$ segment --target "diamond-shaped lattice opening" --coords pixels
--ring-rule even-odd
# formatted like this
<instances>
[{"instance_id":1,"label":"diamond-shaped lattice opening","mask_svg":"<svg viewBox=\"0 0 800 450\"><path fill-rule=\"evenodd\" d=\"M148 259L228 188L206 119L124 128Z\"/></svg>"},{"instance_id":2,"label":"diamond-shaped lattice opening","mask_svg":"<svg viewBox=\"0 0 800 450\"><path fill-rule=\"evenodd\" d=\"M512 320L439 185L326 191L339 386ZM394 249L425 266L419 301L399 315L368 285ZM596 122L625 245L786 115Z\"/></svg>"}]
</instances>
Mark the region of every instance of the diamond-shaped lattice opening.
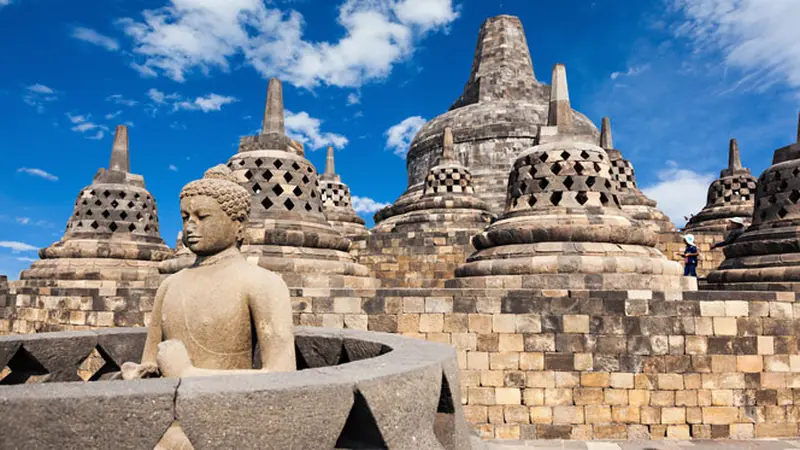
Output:
<instances>
[{"instance_id":1,"label":"diamond-shaped lattice opening","mask_svg":"<svg viewBox=\"0 0 800 450\"><path fill-rule=\"evenodd\" d=\"M127 218L128 214L124 211L123 210L120 214L121 219L124 220Z\"/></svg>"},{"instance_id":2,"label":"diamond-shaped lattice opening","mask_svg":"<svg viewBox=\"0 0 800 450\"><path fill-rule=\"evenodd\" d=\"M571 176L567 176L564 180L563 184L567 189L571 189L571 188L574 184L574 182Z\"/></svg>"},{"instance_id":3,"label":"diamond-shaped lattice opening","mask_svg":"<svg viewBox=\"0 0 800 450\"><path fill-rule=\"evenodd\" d=\"M261 191L262 190L260 185L257 183L255 183L251 188L251 189L255 194L259 194Z\"/></svg>"},{"instance_id":4,"label":"diamond-shaped lattice opening","mask_svg":"<svg viewBox=\"0 0 800 450\"><path fill-rule=\"evenodd\" d=\"M601 192L600 195L600 200L601 202L604 206L608 204L610 200L608 196L604 193Z\"/></svg>"},{"instance_id":5,"label":"diamond-shaped lattice opening","mask_svg":"<svg viewBox=\"0 0 800 450\"><path fill-rule=\"evenodd\" d=\"M286 182L289 183L293 180L293 177L291 173L290 172L286 172L283 177Z\"/></svg>"},{"instance_id":6,"label":"diamond-shaped lattice opening","mask_svg":"<svg viewBox=\"0 0 800 450\"><path fill-rule=\"evenodd\" d=\"M241 166L244 166L245 165L245 161L243 160L239 160L238 164Z\"/></svg>"},{"instance_id":7,"label":"diamond-shaped lattice opening","mask_svg":"<svg viewBox=\"0 0 800 450\"><path fill-rule=\"evenodd\" d=\"M308 166L310 167L306 167L308 168L306 169L308 173L313 173L313 171L314 171L312 167Z\"/></svg>"},{"instance_id":8,"label":"diamond-shaped lattice opening","mask_svg":"<svg viewBox=\"0 0 800 450\"><path fill-rule=\"evenodd\" d=\"M542 190L546 188L549 184L549 182L545 179L541 179L539 182L539 186Z\"/></svg>"},{"instance_id":9,"label":"diamond-shaped lattice opening","mask_svg":"<svg viewBox=\"0 0 800 450\"><path fill-rule=\"evenodd\" d=\"M528 189L528 185L527 180L522 180L519 185L519 189L520 193L525 193Z\"/></svg>"},{"instance_id":10,"label":"diamond-shaped lattice opening","mask_svg":"<svg viewBox=\"0 0 800 450\"><path fill-rule=\"evenodd\" d=\"M244 173L244 177L248 180L251 180L253 176L253 173L249 170L248 170Z\"/></svg>"},{"instance_id":11,"label":"diamond-shaped lattice opening","mask_svg":"<svg viewBox=\"0 0 800 450\"><path fill-rule=\"evenodd\" d=\"M88 205L88 201L84 199L81 203L83 205Z\"/></svg>"},{"instance_id":12,"label":"diamond-shaped lattice opening","mask_svg":"<svg viewBox=\"0 0 800 450\"><path fill-rule=\"evenodd\" d=\"M574 168L577 174L582 174L584 170L584 166L579 162L577 162L574 164Z\"/></svg>"},{"instance_id":13,"label":"diamond-shaped lattice opening","mask_svg":"<svg viewBox=\"0 0 800 450\"><path fill-rule=\"evenodd\" d=\"M528 202L529 206L533 207L537 202L537 199L535 195L530 195L528 199Z\"/></svg>"},{"instance_id":14,"label":"diamond-shaped lattice opening","mask_svg":"<svg viewBox=\"0 0 800 450\"><path fill-rule=\"evenodd\" d=\"M311 198L316 198L316 194L315 191L311 191L311 195L310 193Z\"/></svg>"},{"instance_id":15,"label":"diamond-shaped lattice opening","mask_svg":"<svg viewBox=\"0 0 800 450\"><path fill-rule=\"evenodd\" d=\"M800 173L800 168L796 167L795 167L792 172L793 177L797 177Z\"/></svg>"},{"instance_id":16,"label":"diamond-shaped lattice opening","mask_svg":"<svg viewBox=\"0 0 800 450\"><path fill-rule=\"evenodd\" d=\"M556 163L551 166L551 170L553 174L557 175L561 172L562 168L561 164L557 163Z\"/></svg>"},{"instance_id":17,"label":"diamond-shaped lattice opening","mask_svg":"<svg viewBox=\"0 0 800 450\"><path fill-rule=\"evenodd\" d=\"M265 171L262 176L265 180L269 181L273 176L272 172L269 170L265 170Z\"/></svg>"},{"instance_id":18,"label":"diamond-shaped lattice opening","mask_svg":"<svg viewBox=\"0 0 800 450\"><path fill-rule=\"evenodd\" d=\"M144 230L145 232L149 232L150 231L150 227L149 225L145 225ZM155 228L156 232L158 229L156 226Z\"/></svg>"},{"instance_id":19,"label":"diamond-shaped lattice opening","mask_svg":"<svg viewBox=\"0 0 800 450\"><path fill-rule=\"evenodd\" d=\"M261 203L262 206L266 209L270 209L273 205L274 203L268 198L264 198Z\"/></svg>"},{"instance_id":20,"label":"diamond-shaped lattice opening","mask_svg":"<svg viewBox=\"0 0 800 450\"><path fill-rule=\"evenodd\" d=\"M539 160L542 162L546 162L548 158L548 157L547 153L543 153L539 156Z\"/></svg>"},{"instance_id":21,"label":"diamond-shaped lattice opening","mask_svg":"<svg viewBox=\"0 0 800 450\"><path fill-rule=\"evenodd\" d=\"M591 188L595 184L596 180L596 178L592 176L588 176L585 182L585 183L587 187Z\"/></svg>"},{"instance_id":22,"label":"diamond-shaped lattice opening","mask_svg":"<svg viewBox=\"0 0 800 450\"><path fill-rule=\"evenodd\" d=\"M556 206L559 205L559 204L562 199L563 194L559 191L557 191L552 194L550 198L551 203Z\"/></svg>"},{"instance_id":23,"label":"diamond-shaped lattice opening","mask_svg":"<svg viewBox=\"0 0 800 450\"><path fill-rule=\"evenodd\" d=\"M49 373L45 367L23 347L20 347L14 355L8 362L6 366L0 369L0 385L30 384L41 383L45 381L49 378Z\"/></svg>"},{"instance_id":24,"label":"diamond-shaped lattice opening","mask_svg":"<svg viewBox=\"0 0 800 450\"><path fill-rule=\"evenodd\" d=\"M594 164L593 162L594 169L596 173L600 174L602 170L602 167L596 161Z\"/></svg>"},{"instance_id":25,"label":"diamond-shaped lattice opening","mask_svg":"<svg viewBox=\"0 0 800 450\"><path fill-rule=\"evenodd\" d=\"M99 224L95 221L93 221L90 225L93 229L97 229L99 226Z\"/></svg>"},{"instance_id":26,"label":"diamond-shaped lattice opening","mask_svg":"<svg viewBox=\"0 0 800 450\"><path fill-rule=\"evenodd\" d=\"M582 152L581 150L580 157L583 159L588 159L590 158L590 154L587 151L583 150Z\"/></svg>"},{"instance_id":27,"label":"diamond-shaped lattice opening","mask_svg":"<svg viewBox=\"0 0 800 450\"><path fill-rule=\"evenodd\" d=\"M123 199L128 195L123 191L119 193L119 198Z\"/></svg>"},{"instance_id":28,"label":"diamond-shaped lattice opening","mask_svg":"<svg viewBox=\"0 0 800 450\"><path fill-rule=\"evenodd\" d=\"M92 210L88 210L86 213L86 215L90 217L94 215L93 214Z\"/></svg>"},{"instance_id":29,"label":"diamond-shaped lattice opening","mask_svg":"<svg viewBox=\"0 0 800 450\"><path fill-rule=\"evenodd\" d=\"M296 196L301 197L303 193L302 189L298 188L300 187L295 187L292 192Z\"/></svg>"},{"instance_id":30,"label":"diamond-shaped lattice opening","mask_svg":"<svg viewBox=\"0 0 800 450\"><path fill-rule=\"evenodd\" d=\"M298 162L294 162L292 165L292 168L297 171L298 169L299 171L300 167L297 163Z\"/></svg>"},{"instance_id":31,"label":"diamond-shaped lattice opening","mask_svg":"<svg viewBox=\"0 0 800 450\"><path fill-rule=\"evenodd\" d=\"M263 160L259 158L257 158L254 162L254 163L256 166L257 167L261 167L262 163L263 165Z\"/></svg>"},{"instance_id":32,"label":"diamond-shaped lattice opening","mask_svg":"<svg viewBox=\"0 0 800 450\"><path fill-rule=\"evenodd\" d=\"M98 199L98 200L95 201L95 205L97 206L101 206L102 205L102 201Z\"/></svg>"},{"instance_id":33,"label":"diamond-shaped lattice opening","mask_svg":"<svg viewBox=\"0 0 800 450\"><path fill-rule=\"evenodd\" d=\"M767 198L769 204L774 204L776 201L776 197L775 195L771 195L771 196Z\"/></svg>"},{"instance_id":34,"label":"diamond-shaped lattice opening","mask_svg":"<svg viewBox=\"0 0 800 450\"><path fill-rule=\"evenodd\" d=\"M774 174L774 181L781 180L782 176L780 172L779 171L775 171Z\"/></svg>"},{"instance_id":35,"label":"diamond-shaped lattice opening","mask_svg":"<svg viewBox=\"0 0 800 450\"><path fill-rule=\"evenodd\" d=\"M586 193L587 192L581 191L576 196L576 200L580 205L584 205L588 200L589 199Z\"/></svg>"},{"instance_id":36,"label":"diamond-shaped lattice opening","mask_svg":"<svg viewBox=\"0 0 800 450\"><path fill-rule=\"evenodd\" d=\"M111 195L110 191L106 190L103 193L103 194L105 197L109 197Z\"/></svg>"},{"instance_id":37,"label":"diamond-shaped lattice opening","mask_svg":"<svg viewBox=\"0 0 800 450\"><path fill-rule=\"evenodd\" d=\"M305 175L303 175L302 179L301 179L304 184L306 184L311 180Z\"/></svg>"},{"instance_id":38,"label":"diamond-shaped lattice opening","mask_svg":"<svg viewBox=\"0 0 800 450\"><path fill-rule=\"evenodd\" d=\"M569 152L565 151L563 151L560 155L563 160L568 160L570 156L571 156Z\"/></svg>"},{"instance_id":39,"label":"diamond-shaped lattice opening","mask_svg":"<svg viewBox=\"0 0 800 450\"><path fill-rule=\"evenodd\" d=\"M612 184L610 180L606 179L604 183L604 184L607 189L611 189L612 185Z\"/></svg>"},{"instance_id":40,"label":"diamond-shaped lattice opening","mask_svg":"<svg viewBox=\"0 0 800 450\"><path fill-rule=\"evenodd\" d=\"M273 163L273 166L279 169L283 166L283 164L280 160L276 159Z\"/></svg>"},{"instance_id":41,"label":"diamond-shaped lattice opening","mask_svg":"<svg viewBox=\"0 0 800 450\"><path fill-rule=\"evenodd\" d=\"M306 202L305 207L306 211L309 211L310 212L313 208L308 202Z\"/></svg>"},{"instance_id":42,"label":"diamond-shaped lattice opening","mask_svg":"<svg viewBox=\"0 0 800 450\"><path fill-rule=\"evenodd\" d=\"M115 232L116 231L118 227L116 223L115 222L111 222L109 225L109 229L113 232Z\"/></svg>"},{"instance_id":43,"label":"diamond-shaped lattice opening","mask_svg":"<svg viewBox=\"0 0 800 450\"><path fill-rule=\"evenodd\" d=\"M783 207L782 207L778 210L777 214L782 220L788 213L788 211Z\"/></svg>"},{"instance_id":44,"label":"diamond-shaped lattice opening","mask_svg":"<svg viewBox=\"0 0 800 450\"><path fill-rule=\"evenodd\" d=\"M141 221L143 220L143 216L140 212L138 213L137 213L136 217L137 221Z\"/></svg>"},{"instance_id":45,"label":"diamond-shaped lattice opening","mask_svg":"<svg viewBox=\"0 0 800 450\"><path fill-rule=\"evenodd\" d=\"M78 376L84 381L95 381L108 378L112 374L120 371L120 367L108 355L100 346L96 346L86 358L81 363L78 367L77 372Z\"/></svg>"},{"instance_id":46,"label":"diamond-shaped lattice opening","mask_svg":"<svg viewBox=\"0 0 800 450\"><path fill-rule=\"evenodd\" d=\"M110 204L113 208L117 208L119 205L119 203L115 200L113 200Z\"/></svg>"},{"instance_id":47,"label":"diamond-shaped lattice opening","mask_svg":"<svg viewBox=\"0 0 800 450\"><path fill-rule=\"evenodd\" d=\"M137 192L134 196L134 199L138 200L140 198L140 194L138 193Z\"/></svg>"},{"instance_id":48,"label":"diamond-shaped lattice opening","mask_svg":"<svg viewBox=\"0 0 800 450\"><path fill-rule=\"evenodd\" d=\"M287 210L292 210L295 206L294 202L291 201L291 199L285 199L287 200L283 203Z\"/></svg>"},{"instance_id":49,"label":"diamond-shaped lattice opening","mask_svg":"<svg viewBox=\"0 0 800 450\"><path fill-rule=\"evenodd\" d=\"M134 232L136 229L136 227L132 222L128 227L129 232Z\"/></svg>"},{"instance_id":50,"label":"diamond-shaped lattice opening","mask_svg":"<svg viewBox=\"0 0 800 450\"><path fill-rule=\"evenodd\" d=\"M136 204L132 201L131 201L127 204L128 208L133 208L135 205Z\"/></svg>"},{"instance_id":51,"label":"diamond-shaped lattice opening","mask_svg":"<svg viewBox=\"0 0 800 450\"><path fill-rule=\"evenodd\" d=\"M788 186L788 182L785 180L784 180L780 183L779 187L779 191L784 191Z\"/></svg>"},{"instance_id":52,"label":"diamond-shaped lattice opening","mask_svg":"<svg viewBox=\"0 0 800 450\"><path fill-rule=\"evenodd\" d=\"M275 185L272 190L275 194L277 196L279 196L283 194L284 190L280 185Z\"/></svg>"},{"instance_id":53,"label":"diamond-shaped lattice opening","mask_svg":"<svg viewBox=\"0 0 800 450\"><path fill-rule=\"evenodd\" d=\"M796 190L792 190L792 191L789 195L789 199L791 202L796 204L800 198L800 191Z\"/></svg>"}]
</instances>

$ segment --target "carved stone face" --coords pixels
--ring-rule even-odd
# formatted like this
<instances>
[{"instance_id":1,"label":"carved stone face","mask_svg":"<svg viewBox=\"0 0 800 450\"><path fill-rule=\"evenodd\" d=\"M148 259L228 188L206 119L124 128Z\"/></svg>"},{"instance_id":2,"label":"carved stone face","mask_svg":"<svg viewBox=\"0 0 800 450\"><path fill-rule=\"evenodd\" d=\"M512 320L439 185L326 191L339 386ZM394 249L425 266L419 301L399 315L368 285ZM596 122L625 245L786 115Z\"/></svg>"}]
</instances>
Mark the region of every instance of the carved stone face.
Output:
<instances>
[{"instance_id":1,"label":"carved stone face","mask_svg":"<svg viewBox=\"0 0 800 450\"><path fill-rule=\"evenodd\" d=\"M214 198L207 196L191 196L181 200L180 207L183 224L183 242L192 252L200 256L208 256L213 255L236 245L237 239L241 232L243 224L239 221L233 220L222 210L220 205Z\"/></svg>"}]
</instances>

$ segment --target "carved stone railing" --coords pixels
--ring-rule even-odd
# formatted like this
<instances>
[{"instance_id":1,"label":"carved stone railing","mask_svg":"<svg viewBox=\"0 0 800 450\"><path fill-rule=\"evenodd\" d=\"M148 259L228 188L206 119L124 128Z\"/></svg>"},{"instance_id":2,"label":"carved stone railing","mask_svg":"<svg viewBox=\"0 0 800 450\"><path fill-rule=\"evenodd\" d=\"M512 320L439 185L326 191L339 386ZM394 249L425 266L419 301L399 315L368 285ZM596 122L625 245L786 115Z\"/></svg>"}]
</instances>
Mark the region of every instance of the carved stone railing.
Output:
<instances>
[{"instance_id":1,"label":"carved stone railing","mask_svg":"<svg viewBox=\"0 0 800 450\"><path fill-rule=\"evenodd\" d=\"M297 327L295 339L298 371L289 373L261 373L176 379L165 378L129 381L109 380L125 361L138 361L144 347L145 329L121 328L81 332L49 333L0 337L0 384L13 386L0 386L0 430L4 448L80 448L153 449L170 425L177 421L195 448L281 448L426 448L470 449L470 439L462 408L455 351L449 346L382 333Z\"/></svg>"}]
</instances>

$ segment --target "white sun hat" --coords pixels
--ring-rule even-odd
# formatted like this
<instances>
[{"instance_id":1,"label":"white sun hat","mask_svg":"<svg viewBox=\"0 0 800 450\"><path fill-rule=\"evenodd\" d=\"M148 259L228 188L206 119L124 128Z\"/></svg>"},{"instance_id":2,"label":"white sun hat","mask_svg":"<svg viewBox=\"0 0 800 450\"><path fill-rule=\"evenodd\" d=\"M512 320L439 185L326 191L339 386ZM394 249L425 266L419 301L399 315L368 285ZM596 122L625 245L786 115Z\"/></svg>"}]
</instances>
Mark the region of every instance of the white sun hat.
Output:
<instances>
[{"instance_id":1,"label":"white sun hat","mask_svg":"<svg viewBox=\"0 0 800 450\"><path fill-rule=\"evenodd\" d=\"M694 245L694 236L691 234L686 234L688 235L684 235L683 238L686 243L690 245Z\"/></svg>"},{"instance_id":2,"label":"white sun hat","mask_svg":"<svg viewBox=\"0 0 800 450\"><path fill-rule=\"evenodd\" d=\"M745 223L743 219L739 217L735 217L729 219L730 222L742 225L746 224Z\"/></svg>"}]
</instances>

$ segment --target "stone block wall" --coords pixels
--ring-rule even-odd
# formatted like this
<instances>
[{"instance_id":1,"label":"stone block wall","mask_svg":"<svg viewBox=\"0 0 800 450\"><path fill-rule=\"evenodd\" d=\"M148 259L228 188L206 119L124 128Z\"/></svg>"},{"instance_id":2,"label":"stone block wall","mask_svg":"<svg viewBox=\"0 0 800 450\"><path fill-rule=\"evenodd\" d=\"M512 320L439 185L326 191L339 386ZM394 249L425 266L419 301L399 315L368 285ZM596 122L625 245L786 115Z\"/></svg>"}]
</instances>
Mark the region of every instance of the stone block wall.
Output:
<instances>
[{"instance_id":1,"label":"stone block wall","mask_svg":"<svg viewBox=\"0 0 800 450\"><path fill-rule=\"evenodd\" d=\"M715 269L724 261L725 257L722 248L711 250L711 246L715 243L720 242L724 239L724 233L707 233L693 232L698 249L700 253L698 262L697 273L699 277L704 277L710 272ZM685 244L682 238L683 234L679 232L671 232L667 233L659 233L659 239L657 247L667 258L679 262L683 265L683 258L677 255L684 251Z\"/></svg>"},{"instance_id":2,"label":"stone block wall","mask_svg":"<svg viewBox=\"0 0 800 450\"><path fill-rule=\"evenodd\" d=\"M299 325L357 328L394 333L455 345L461 370L462 398L468 420L483 438L510 439L677 439L797 437L800 418L800 355L796 336L800 330L800 308L794 293L691 292L671 294L646 291L608 292L570 291L409 289L381 289L373 296L354 296L352 292L293 292L295 321Z\"/></svg>"},{"instance_id":3,"label":"stone block wall","mask_svg":"<svg viewBox=\"0 0 800 450\"><path fill-rule=\"evenodd\" d=\"M453 278L456 267L465 262L467 257L475 251L470 240L477 231L463 231L418 231L383 233L376 233L368 236L364 239L354 241L350 251L357 259L359 263L369 267L374 276L381 281L381 287L434 288L444 287L445 280Z\"/></svg>"}]
</instances>

